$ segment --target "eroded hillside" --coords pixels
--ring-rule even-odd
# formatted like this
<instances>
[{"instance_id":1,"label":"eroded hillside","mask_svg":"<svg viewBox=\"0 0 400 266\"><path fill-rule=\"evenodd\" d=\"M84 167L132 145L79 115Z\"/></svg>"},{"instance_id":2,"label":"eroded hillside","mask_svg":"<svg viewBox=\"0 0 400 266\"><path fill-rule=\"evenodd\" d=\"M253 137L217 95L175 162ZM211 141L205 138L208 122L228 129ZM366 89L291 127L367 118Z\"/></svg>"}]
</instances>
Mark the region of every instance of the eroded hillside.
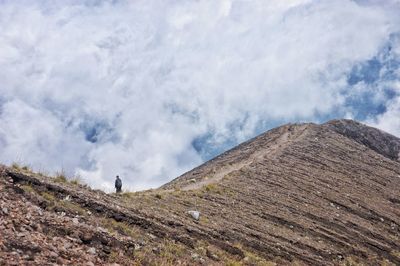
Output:
<instances>
[{"instance_id":1,"label":"eroded hillside","mask_svg":"<svg viewBox=\"0 0 400 266\"><path fill-rule=\"evenodd\" d=\"M95 264L188 264L225 265L234 263L248 265L335 265L357 263L376 265L382 263L400 265L400 163L398 159L400 140L386 133L349 120L336 120L323 125L307 124L290 124L269 131L211 160L156 190L116 195L109 195L84 186L49 178L21 169L4 168L1 173L0 192L1 231L0 250L3 264L53 262L60 264L91 262ZM199 221L187 214L191 210L200 211Z\"/></svg>"}]
</instances>

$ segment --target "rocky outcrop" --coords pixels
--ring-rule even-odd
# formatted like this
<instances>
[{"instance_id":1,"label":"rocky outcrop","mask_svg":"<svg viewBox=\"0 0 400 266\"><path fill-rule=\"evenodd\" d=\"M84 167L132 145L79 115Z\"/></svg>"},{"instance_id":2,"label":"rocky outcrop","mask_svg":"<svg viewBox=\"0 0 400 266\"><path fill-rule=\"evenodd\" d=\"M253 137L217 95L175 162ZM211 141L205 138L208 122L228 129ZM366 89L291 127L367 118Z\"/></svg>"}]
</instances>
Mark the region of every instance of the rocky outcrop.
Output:
<instances>
[{"instance_id":1,"label":"rocky outcrop","mask_svg":"<svg viewBox=\"0 0 400 266\"><path fill-rule=\"evenodd\" d=\"M368 147L369 148L384 156L393 160L399 160L400 156L400 139L392 135L382 131L376 128L370 127L360 123L352 120L343 119L341 120L334 120L327 123L326 126L340 134Z\"/></svg>"}]
</instances>

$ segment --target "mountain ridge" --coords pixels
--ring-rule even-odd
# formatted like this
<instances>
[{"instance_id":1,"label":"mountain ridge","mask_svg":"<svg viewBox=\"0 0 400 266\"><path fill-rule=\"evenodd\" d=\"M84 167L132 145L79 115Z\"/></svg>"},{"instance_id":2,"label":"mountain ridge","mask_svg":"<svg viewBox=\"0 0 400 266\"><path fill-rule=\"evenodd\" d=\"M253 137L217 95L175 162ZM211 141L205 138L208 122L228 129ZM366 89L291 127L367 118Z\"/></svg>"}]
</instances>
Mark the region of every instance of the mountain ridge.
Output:
<instances>
[{"instance_id":1,"label":"mountain ridge","mask_svg":"<svg viewBox=\"0 0 400 266\"><path fill-rule=\"evenodd\" d=\"M400 154L400 139L390 134L376 128L370 127L358 122L352 120L346 119L339 120L333 120L325 124L330 127L337 132L366 146L388 158L395 160L399 160Z\"/></svg>"},{"instance_id":2,"label":"mountain ridge","mask_svg":"<svg viewBox=\"0 0 400 266\"><path fill-rule=\"evenodd\" d=\"M399 160L400 154L400 139L390 134L383 131L349 119L337 119L323 123L320 127L324 130L328 129L357 142L392 160ZM160 187L166 189L174 185L179 180L184 179L189 182L196 181L195 177L200 169L208 165L222 160L226 157L239 150L242 154L244 149L248 149L247 145L253 144L271 134L275 134L277 132L285 134L301 130L305 130L311 127L318 127L318 125L311 123L290 124L290 123L273 129L259 135L227 151L199 166L165 184ZM261 147L269 146L262 143ZM376 140L381 138L381 142ZM229 165L232 162L228 162Z\"/></svg>"},{"instance_id":3,"label":"mountain ridge","mask_svg":"<svg viewBox=\"0 0 400 266\"><path fill-rule=\"evenodd\" d=\"M125 265L140 264L183 265L203 264L212 265L351 265L358 263L369 265L381 264L400 265L400 163L397 156L399 139L392 135L350 120L335 120L322 124L289 124L273 129L246 142L175 179L158 189L134 193L108 194L80 185L64 182L19 168L3 167L0 173L0 210L7 223L0 222L0 232L8 238L0 239L0 255L9 261L27 262L19 252L25 249L34 265L51 260L58 264L90 261L99 265L121 264ZM45 228L66 244L71 242L82 254L62 251L59 246L53 251L46 243L54 243L35 229L36 223ZM22 223L30 229L28 236L39 234L44 240L37 244L42 251L28 249L22 240L16 243L9 239L20 239ZM37 217L37 222L27 219L22 212L9 208L6 215L3 210L7 204L28 205L36 206L44 213L43 217L24 207L30 215ZM188 211L198 211L201 219L195 220ZM115 252L121 255L119 260L115 260Z\"/></svg>"}]
</instances>

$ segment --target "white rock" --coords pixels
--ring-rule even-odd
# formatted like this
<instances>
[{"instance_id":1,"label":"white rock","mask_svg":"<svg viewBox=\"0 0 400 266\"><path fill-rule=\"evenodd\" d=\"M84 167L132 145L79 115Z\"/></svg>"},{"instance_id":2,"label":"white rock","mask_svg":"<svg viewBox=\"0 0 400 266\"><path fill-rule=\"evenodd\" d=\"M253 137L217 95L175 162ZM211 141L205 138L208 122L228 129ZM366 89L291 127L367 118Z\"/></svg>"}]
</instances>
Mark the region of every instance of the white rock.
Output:
<instances>
[{"instance_id":1,"label":"white rock","mask_svg":"<svg viewBox=\"0 0 400 266\"><path fill-rule=\"evenodd\" d=\"M92 247L88 249L88 253L95 255L96 253L96 249L93 247Z\"/></svg>"},{"instance_id":2,"label":"white rock","mask_svg":"<svg viewBox=\"0 0 400 266\"><path fill-rule=\"evenodd\" d=\"M192 217L193 219L198 220L199 220L200 216L200 212L198 211L188 211L188 212Z\"/></svg>"},{"instance_id":3,"label":"white rock","mask_svg":"<svg viewBox=\"0 0 400 266\"><path fill-rule=\"evenodd\" d=\"M101 227L97 227L97 230L104 233L108 233L108 232L105 228Z\"/></svg>"},{"instance_id":4,"label":"white rock","mask_svg":"<svg viewBox=\"0 0 400 266\"><path fill-rule=\"evenodd\" d=\"M78 218L73 218L72 221L74 224L78 224L79 222Z\"/></svg>"},{"instance_id":5,"label":"white rock","mask_svg":"<svg viewBox=\"0 0 400 266\"><path fill-rule=\"evenodd\" d=\"M43 215L43 212L41 208L39 207L36 208L38 214L41 216Z\"/></svg>"},{"instance_id":6,"label":"white rock","mask_svg":"<svg viewBox=\"0 0 400 266\"><path fill-rule=\"evenodd\" d=\"M64 198L64 201L71 201L71 197L72 196L68 195Z\"/></svg>"}]
</instances>

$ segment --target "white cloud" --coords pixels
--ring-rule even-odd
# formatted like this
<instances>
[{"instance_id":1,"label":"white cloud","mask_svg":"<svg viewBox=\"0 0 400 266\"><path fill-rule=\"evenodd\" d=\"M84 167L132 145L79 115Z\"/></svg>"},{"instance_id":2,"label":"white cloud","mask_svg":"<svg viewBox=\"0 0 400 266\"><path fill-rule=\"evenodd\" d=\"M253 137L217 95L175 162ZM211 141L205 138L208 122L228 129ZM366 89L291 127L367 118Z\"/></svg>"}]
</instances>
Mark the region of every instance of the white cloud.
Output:
<instances>
[{"instance_id":1,"label":"white cloud","mask_svg":"<svg viewBox=\"0 0 400 266\"><path fill-rule=\"evenodd\" d=\"M0 161L7 163L19 160L54 171L64 167L69 171L81 174L90 185L104 189L111 188L115 173L122 175L125 183L134 190L158 186L200 163L201 157L192 146L193 140L205 134L212 134L210 145L218 145L231 138L236 142L252 136L259 125L267 121L313 120L318 115L341 111L346 112L342 90L347 87L347 75L355 64L374 57L392 33L400 31L398 12L400 8L396 1L385 1L386 5L380 6L370 2L293 0L289 1L228 1L86 1L86 5L75 1L30 3L14 1L2 2L0 10L0 123Z\"/></svg>"},{"instance_id":2,"label":"white cloud","mask_svg":"<svg viewBox=\"0 0 400 266\"><path fill-rule=\"evenodd\" d=\"M393 99L387 103L387 110L382 114L376 117L370 118L367 122L371 125L377 127L383 130L400 137L400 71L398 74L399 80L392 83L388 85L396 91L398 96Z\"/></svg>"}]
</instances>

